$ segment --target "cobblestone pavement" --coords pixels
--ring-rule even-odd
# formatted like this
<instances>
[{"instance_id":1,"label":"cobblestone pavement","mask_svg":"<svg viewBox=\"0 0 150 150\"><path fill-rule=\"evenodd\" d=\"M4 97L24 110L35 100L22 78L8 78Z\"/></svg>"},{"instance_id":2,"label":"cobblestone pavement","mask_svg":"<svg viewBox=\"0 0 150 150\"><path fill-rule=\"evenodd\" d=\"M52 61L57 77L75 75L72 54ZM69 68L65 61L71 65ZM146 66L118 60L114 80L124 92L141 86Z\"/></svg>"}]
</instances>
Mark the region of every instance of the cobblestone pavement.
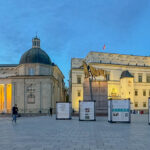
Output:
<instances>
[{"instance_id":1,"label":"cobblestone pavement","mask_svg":"<svg viewBox=\"0 0 150 150\"><path fill-rule=\"evenodd\" d=\"M47 116L39 117L24 117L18 118L17 123L12 123L11 118L0 118L0 150L150 150L150 127L148 124L148 115L133 115L131 124L125 123L114 123L112 124L107 122L107 117L97 117L97 121L78 121L78 117L75 117L71 120L55 120L55 116L51 117Z\"/></svg>"}]
</instances>

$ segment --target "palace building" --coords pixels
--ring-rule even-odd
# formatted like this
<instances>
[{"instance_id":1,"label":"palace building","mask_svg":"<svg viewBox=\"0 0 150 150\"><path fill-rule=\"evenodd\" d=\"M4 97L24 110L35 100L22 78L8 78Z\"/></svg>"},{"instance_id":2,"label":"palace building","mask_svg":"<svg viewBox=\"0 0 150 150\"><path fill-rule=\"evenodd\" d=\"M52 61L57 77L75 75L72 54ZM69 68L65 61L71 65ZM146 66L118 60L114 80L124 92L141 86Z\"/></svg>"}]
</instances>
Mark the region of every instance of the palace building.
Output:
<instances>
[{"instance_id":1,"label":"palace building","mask_svg":"<svg viewBox=\"0 0 150 150\"><path fill-rule=\"evenodd\" d=\"M20 60L19 64L6 64L1 64L0 67L0 113L10 113L11 109L14 104L17 104L19 109L19 113L47 113L50 107L55 108L56 101L64 101L65 99L64 76L58 66L53 63L52 62L48 55L40 48L40 39L36 37L32 39L32 48L25 52L22 56Z\"/></svg>"},{"instance_id":2,"label":"palace building","mask_svg":"<svg viewBox=\"0 0 150 150\"><path fill-rule=\"evenodd\" d=\"M101 82L105 82L107 85L107 93L107 97L106 101L111 98L112 99L126 99L130 98L131 102L131 109L134 110L142 110L147 111L148 107L148 97L150 97L150 57L146 56L123 55L121 54L104 53L100 52L91 52L84 58L72 58L71 62L70 81L70 101L72 101L72 106L75 111L79 111L79 100L84 100L85 92L85 84L86 86L88 80L85 77L85 72L83 66L83 61L87 63L87 65L91 66L96 69L99 70L104 70L106 78L100 75L93 79L94 85L93 83L92 89L96 91L96 87L102 87L102 84L100 85ZM95 85L99 83L99 86ZM94 97L94 92L93 95Z\"/></svg>"}]
</instances>

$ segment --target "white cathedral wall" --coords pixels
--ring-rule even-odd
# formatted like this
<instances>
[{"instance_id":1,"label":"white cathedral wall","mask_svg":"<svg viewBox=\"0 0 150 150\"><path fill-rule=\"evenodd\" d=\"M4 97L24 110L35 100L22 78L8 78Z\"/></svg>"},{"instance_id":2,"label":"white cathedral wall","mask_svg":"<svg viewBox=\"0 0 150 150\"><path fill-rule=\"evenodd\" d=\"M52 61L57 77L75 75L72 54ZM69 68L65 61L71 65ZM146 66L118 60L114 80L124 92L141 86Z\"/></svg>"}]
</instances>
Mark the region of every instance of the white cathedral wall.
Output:
<instances>
[{"instance_id":1,"label":"white cathedral wall","mask_svg":"<svg viewBox=\"0 0 150 150\"><path fill-rule=\"evenodd\" d=\"M41 79L16 79L12 81L15 82L15 102L18 106L20 114L21 113L39 113L40 109L42 113L48 113L48 110L51 106L51 87L50 78L45 79L39 78ZM28 95L31 93L35 95L35 103L29 103L28 99ZM27 88L32 84L32 88L31 89L35 92L28 92ZM13 100L14 102L14 97Z\"/></svg>"},{"instance_id":2,"label":"white cathedral wall","mask_svg":"<svg viewBox=\"0 0 150 150\"><path fill-rule=\"evenodd\" d=\"M15 87L15 92L14 90L15 94L13 98L14 105L15 104L17 104L19 109L19 113L23 113L24 111L24 80L22 79L16 79L18 80L14 81L15 85L14 89Z\"/></svg>"},{"instance_id":3,"label":"white cathedral wall","mask_svg":"<svg viewBox=\"0 0 150 150\"><path fill-rule=\"evenodd\" d=\"M6 71L7 69L7 74L2 72L3 69L0 69L0 77L2 77L0 80L0 84L12 84L12 105L17 104L19 109L19 113L39 113L40 109L43 113L48 113L48 108L53 107L55 111L56 103L56 101L63 101L64 95L63 97L63 92L62 92L64 87L63 84L63 75L57 66L54 67L46 65L40 64L23 64L25 65L20 65L15 68L5 68ZM29 84L33 84L33 88L34 90L33 94L35 95L35 103L28 103L28 95L31 93L27 91L27 86L31 85ZM50 75L54 72L51 70L55 69L55 73L52 78L52 76L40 76L30 76L24 77L29 74L28 73L28 69L31 67L35 68L35 75ZM6 79L7 75L11 75L14 77L7 78Z\"/></svg>"},{"instance_id":4,"label":"white cathedral wall","mask_svg":"<svg viewBox=\"0 0 150 150\"><path fill-rule=\"evenodd\" d=\"M51 83L49 79L46 79L42 81L41 88L41 93L42 107L42 112L47 113L48 113L49 108L53 106L50 105L52 104L51 99L51 93L52 95L51 90Z\"/></svg>"}]
</instances>

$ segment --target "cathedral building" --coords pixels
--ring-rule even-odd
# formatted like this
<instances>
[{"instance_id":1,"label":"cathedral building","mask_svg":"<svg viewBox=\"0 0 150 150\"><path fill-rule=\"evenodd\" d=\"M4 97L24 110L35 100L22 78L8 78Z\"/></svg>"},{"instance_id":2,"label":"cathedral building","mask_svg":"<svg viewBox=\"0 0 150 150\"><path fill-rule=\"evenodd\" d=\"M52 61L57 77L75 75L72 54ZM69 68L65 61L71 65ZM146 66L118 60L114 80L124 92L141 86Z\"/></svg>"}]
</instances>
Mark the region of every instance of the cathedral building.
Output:
<instances>
[{"instance_id":1,"label":"cathedral building","mask_svg":"<svg viewBox=\"0 0 150 150\"><path fill-rule=\"evenodd\" d=\"M142 110L147 111L148 107L148 97L150 97L150 57L146 56L141 56L127 55L117 54L98 52L91 52L84 58L72 58L71 62L70 81L70 101L72 101L72 106L75 111L79 111L79 100L84 100L85 90L84 92L85 78L85 74L83 66L83 61L90 65L94 68L98 70L99 69L101 69L105 71L106 79L102 76L95 77L97 78L92 80L94 81L95 80L100 83L100 82L105 81L107 84L107 99L126 99L130 98L131 102L131 109L134 110Z\"/></svg>"},{"instance_id":2,"label":"cathedral building","mask_svg":"<svg viewBox=\"0 0 150 150\"><path fill-rule=\"evenodd\" d=\"M19 109L19 113L47 113L50 107L54 108L55 110L56 105L56 101L63 101L66 99L65 98L64 76L58 66L54 64L46 53L46 52L41 49L40 46L40 39L36 37L32 39L32 48L25 52L22 56L20 60L19 64L5 64L1 64L0 67L0 113L10 113L11 109L14 104L17 104Z\"/></svg>"}]
</instances>

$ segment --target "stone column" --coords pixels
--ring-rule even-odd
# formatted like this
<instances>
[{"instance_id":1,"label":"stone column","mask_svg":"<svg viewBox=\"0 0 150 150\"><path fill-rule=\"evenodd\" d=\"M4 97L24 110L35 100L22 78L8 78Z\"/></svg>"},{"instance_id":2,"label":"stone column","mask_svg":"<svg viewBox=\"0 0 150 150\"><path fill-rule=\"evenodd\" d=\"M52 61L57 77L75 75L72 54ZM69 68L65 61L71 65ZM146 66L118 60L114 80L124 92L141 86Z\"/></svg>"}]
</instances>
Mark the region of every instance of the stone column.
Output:
<instances>
[{"instance_id":1,"label":"stone column","mask_svg":"<svg viewBox=\"0 0 150 150\"><path fill-rule=\"evenodd\" d=\"M24 87L24 113L26 113L26 90L25 77L24 79L24 85L23 83Z\"/></svg>"},{"instance_id":2,"label":"stone column","mask_svg":"<svg viewBox=\"0 0 150 150\"><path fill-rule=\"evenodd\" d=\"M42 113L42 84L40 80L40 113Z\"/></svg>"},{"instance_id":3,"label":"stone column","mask_svg":"<svg viewBox=\"0 0 150 150\"><path fill-rule=\"evenodd\" d=\"M15 99L15 83L13 81L12 86L12 95L11 106L13 107L16 102Z\"/></svg>"},{"instance_id":4,"label":"stone column","mask_svg":"<svg viewBox=\"0 0 150 150\"><path fill-rule=\"evenodd\" d=\"M53 93L53 84L51 80L50 86L51 92L50 90L51 96L50 94L51 98L49 99L51 99L50 103L50 107L54 107L52 105L53 95L52 97Z\"/></svg>"},{"instance_id":5,"label":"stone column","mask_svg":"<svg viewBox=\"0 0 150 150\"><path fill-rule=\"evenodd\" d=\"M4 113L7 113L7 90L6 92L7 88L7 84L4 84Z\"/></svg>"}]
</instances>

